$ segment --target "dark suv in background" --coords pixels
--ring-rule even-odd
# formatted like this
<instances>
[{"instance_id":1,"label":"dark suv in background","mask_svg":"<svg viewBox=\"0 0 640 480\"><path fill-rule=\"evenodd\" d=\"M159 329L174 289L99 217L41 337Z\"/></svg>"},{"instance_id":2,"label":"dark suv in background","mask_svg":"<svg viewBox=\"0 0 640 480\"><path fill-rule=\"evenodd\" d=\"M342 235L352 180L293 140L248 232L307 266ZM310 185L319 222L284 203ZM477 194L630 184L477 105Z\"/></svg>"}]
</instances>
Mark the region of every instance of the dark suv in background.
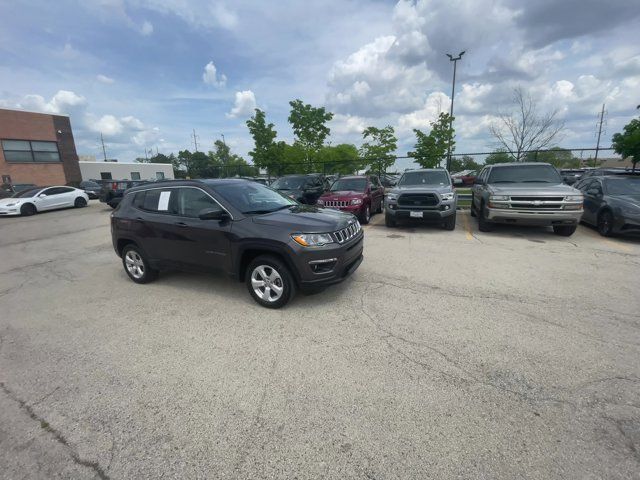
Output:
<instances>
[{"instance_id":1,"label":"dark suv in background","mask_svg":"<svg viewBox=\"0 0 640 480\"><path fill-rule=\"evenodd\" d=\"M357 219L352 214L302 205L292 199L256 182L236 179L218 180L190 180L153 183L128 190L119 206L111 216L112 241L116 253L121 257L126 273L135 283L146 283L154 279L161 269L220 270L245 283L256 302L268 308L280 308L291 299L296 289L314 291L341 281L358 268L363 258L363 232Z\"/></svg>"},{"instance_id":2,"label":"dark suv in background","mask_svg":"<svg viewBox=\"0 0 640 480\"><path fill-rule=\"evenodd\" d=\"M274 189L301 203L311 205L315 205L319 197L325 192L329 190L330 184L322 174L307 174L305 175L289 175L281 177L274 181L270 186Z\"/></svg>"}]
</instances>

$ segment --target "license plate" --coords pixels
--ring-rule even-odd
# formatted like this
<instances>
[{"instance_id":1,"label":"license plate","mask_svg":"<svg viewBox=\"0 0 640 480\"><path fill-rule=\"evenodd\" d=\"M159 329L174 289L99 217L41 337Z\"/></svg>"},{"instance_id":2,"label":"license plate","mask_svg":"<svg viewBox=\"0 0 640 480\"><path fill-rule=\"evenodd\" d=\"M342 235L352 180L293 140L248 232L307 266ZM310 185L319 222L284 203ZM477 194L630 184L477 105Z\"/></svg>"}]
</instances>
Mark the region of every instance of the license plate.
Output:
<instances>
[{"instance_id":1,"label":"license plate","mask_svg":"<svg viewBox=\"0 0 640 480\"><path fill-rule=\"evenodd\" d=\"M413 218L423 218L423 212L421 211L410 211L410 217Z\"/></svg>"}]
</instances>

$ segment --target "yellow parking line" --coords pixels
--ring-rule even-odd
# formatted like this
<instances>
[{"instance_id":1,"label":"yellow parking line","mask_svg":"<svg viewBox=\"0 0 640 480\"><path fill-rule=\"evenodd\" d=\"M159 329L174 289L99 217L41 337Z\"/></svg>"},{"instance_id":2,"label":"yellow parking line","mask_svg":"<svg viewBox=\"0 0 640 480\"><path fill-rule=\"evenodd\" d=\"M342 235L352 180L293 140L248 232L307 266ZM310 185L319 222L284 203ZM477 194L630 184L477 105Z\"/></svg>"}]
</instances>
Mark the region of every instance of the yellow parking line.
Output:
<instances>
[{"instance_id":1,"label":"yellow parking line","mask_svg":"<svg viewBox=\"0 0 640 480\"><path fill-rule=\"evenodd\" d=\"M469 220L469 217L467 213L464 213L462 216L467 241L468 240L473 240L473 237Z\"/></svg>"},{"instance_id":2,"label":"yellow parking line","mask_svg":"<svg viewBox=\"0 0 640 480\"><path fill-rule=\"evenodd\" d=\"M633 253L633 249L627 245L612 240L604 237L600 237L601 242L610 247L614 248L619 249L626 252L627 253Z\"/></svg>"}]
</instances>

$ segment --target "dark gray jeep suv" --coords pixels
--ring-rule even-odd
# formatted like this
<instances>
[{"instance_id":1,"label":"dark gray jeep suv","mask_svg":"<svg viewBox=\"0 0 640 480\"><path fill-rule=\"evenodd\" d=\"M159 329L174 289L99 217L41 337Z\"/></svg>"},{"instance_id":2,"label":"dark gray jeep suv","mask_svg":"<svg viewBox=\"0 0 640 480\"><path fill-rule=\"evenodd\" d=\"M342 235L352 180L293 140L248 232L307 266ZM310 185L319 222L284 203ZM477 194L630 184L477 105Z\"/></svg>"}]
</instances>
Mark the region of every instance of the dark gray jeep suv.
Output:
<instances>
[{"instance_id":1,"label":"dark gray jeep suv","mask_svg":"<svg viewBox=\"0 0 640 480\"><path fill-rule=\"evenodd\" d=\"M316 290L341 281L358 268L363 258L363 230L354 215L304 205L256 182L236 179L218 180L192 180L159 182L127 190L122 201L111 217L112 240L115 251L121 257L126 273L135 283L146 283L156 278L159 270L168 269L201 270L221 270L246 284L250 293L259 304L271 308L280 308L291 299L296 289Z\"/></svg>"}]
</instances>

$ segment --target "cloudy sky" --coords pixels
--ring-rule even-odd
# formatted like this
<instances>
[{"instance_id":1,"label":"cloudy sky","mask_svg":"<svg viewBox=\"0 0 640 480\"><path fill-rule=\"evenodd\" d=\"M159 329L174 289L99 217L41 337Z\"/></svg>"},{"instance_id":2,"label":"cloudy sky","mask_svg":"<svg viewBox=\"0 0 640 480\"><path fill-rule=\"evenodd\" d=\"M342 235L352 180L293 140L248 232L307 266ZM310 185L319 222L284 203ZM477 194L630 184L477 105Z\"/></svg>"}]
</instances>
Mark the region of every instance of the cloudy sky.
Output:
<instances>
[{"instance_id":1,"label":"cloudy sky","mask_svg":"<svg viewBox=\"0 0 640 480\"><path fill-rule=\"evenodd\" d=\"M485 151L493 146L487 129L494 115L508 107L514 86L521 86L532 94L544 111L557 108L567 127L561 145L567 147L594 146L597 114L604 102L608 113L605 146L609 146L611 135L637 114L636 106L640 103L640 7L637 0L427 0L423 1L345 0L142 0L28 1L18 2L0 1L0 106L71 115L79 154L100 155L99 136L102 131L110 156L125 161L144 155L145 148L168 153L192 147L190 133L195 127L202 149L209 149L222 134L236 152L245 155L253 144L244 123L256 106L266 110L268 119L275 123L280 139L293 140L287 121L289 99L299 98L315 105L324 105L334 113L331 141L360 143L364 127L394 125L400 140L398 154L404 155L413 143L412 128L427 129L440 110L449 110L452 66L444 54L467 50L459 65L455 107L458 152Z\"/></svg>"}]
</instances>

